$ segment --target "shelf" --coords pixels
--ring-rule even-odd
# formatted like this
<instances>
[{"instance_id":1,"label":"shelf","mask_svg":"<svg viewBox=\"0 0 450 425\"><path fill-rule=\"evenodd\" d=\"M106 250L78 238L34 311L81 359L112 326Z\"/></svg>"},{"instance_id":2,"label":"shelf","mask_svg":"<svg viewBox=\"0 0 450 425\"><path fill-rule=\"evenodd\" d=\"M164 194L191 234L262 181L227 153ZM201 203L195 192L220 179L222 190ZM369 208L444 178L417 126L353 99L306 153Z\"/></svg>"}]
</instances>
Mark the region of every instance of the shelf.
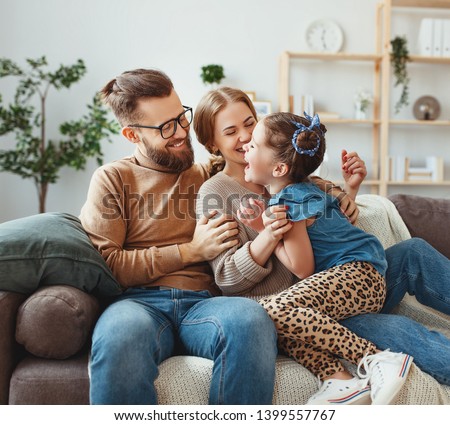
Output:
<instances>
[{"instance_id":1,"label":"shelf","mask_svg":"<svg viewBox=\"0 0 450 425\"><path fill-rule=\"evenodd\" d=\"M332 53L310 52L299 52L285 51L284 54L291 58L308 59L337 61L335 60L352 61L359 61L376 62L380 62L382 58L381 55L369 54L338 53Z\"/></svg>"},{"instance_id":2,"label":"shelf","mask_svg":"<svg viewBox=\"0 0 450 425\"><path fill-rule=\"evenodd\" d=\"M418 185L425 186L450 186L450 181L446 180L442 181L424 181L416 180L418 181L411 180L409 181L387 181L386 183L391 186L414 186ZM360 184L364 186L373 185L380 185L380 180L369 179L364 181ZM342 186L346 182L337 180L336 179L335 183Z\"/></svg>"},{"instance_id":3,"label":"shelf","mask_svg":"<svg viewBox=\"0 0 450 425\"><path fill-rule=\"evenodd\" d=\"M367 125L378 125L381 123L380 120L376 120L364 119L365 120L358 119L336 118L332 119L326 119L320 120L325 124L336 124Z\"/></svg>"},{"instance_id":4,"label":"shelf","mask_svg":"<svg viewBox=\"0 0 450 425\"><path fill-rule=\"evenodd\" d=\"M418 180L416 181L412 180L410 181L388 181L387 183L388 185L407 186L415 186L419 185L424 186L450 186L450 181L446 180L442 181L422 181Z\"/></svg>"},{"instance_id":5,"label":"shelf","mask_svg":"<svg viewBox=\"0 0 450 425\"><path fill-rule=\"evenodd\" d=\"M437 57L427 56L411 55L410 58L412 63L419 63L438 64L450 64L450 57Z\"/></svg>"},{"instance_id":6,"label":"shelf","mask_svg":"<svg viewBox=\"0 0 450 425\"><path fill-rule=\"evenodd\" d=\"M380 181L378 180L372 179L369 179L365 180L360 184L365 186L372 185L379 185L380 183ZM341 180L342 181L336 180L335 183L336 184L340 186L343 186L345 182Z\"/></svg>"},{"instance_id":7,"label":"shelf","mask_svg":"<svg viewBox=\"0 0 450 425\"><path fill-rule=\"evenodd\" d=\"M346 61L379 62L382 60L382 55L368 54L344 53L346 52L338 53L305 52L284 51L284 54L290 58L332 61L340 61L338 60ZM414 63L444 64L450 64L450 57L432 56L410 55L411 62Z\"/></svg>"},{"instance_id":8,"label":"shelf","mask_svg":"<svg viewBox=\"0 0 450 425\"><path fill-rule=\"evenodd\" d=\"M450 126L450 120L433 120L435 121L429 120L390 120L389 123L391 125L408 125L429 126Z\"/></svg>"},{"instance_id":9,"label":"shelf","mask_svg":"<svg viewBox=\"0 0 450 425\"><path fill-rule=\"evenodd\" d=\"M450 8L450 0L392 0L392 6L397 7L413 7L434 8Z\"/></svg>"}]
</instances>

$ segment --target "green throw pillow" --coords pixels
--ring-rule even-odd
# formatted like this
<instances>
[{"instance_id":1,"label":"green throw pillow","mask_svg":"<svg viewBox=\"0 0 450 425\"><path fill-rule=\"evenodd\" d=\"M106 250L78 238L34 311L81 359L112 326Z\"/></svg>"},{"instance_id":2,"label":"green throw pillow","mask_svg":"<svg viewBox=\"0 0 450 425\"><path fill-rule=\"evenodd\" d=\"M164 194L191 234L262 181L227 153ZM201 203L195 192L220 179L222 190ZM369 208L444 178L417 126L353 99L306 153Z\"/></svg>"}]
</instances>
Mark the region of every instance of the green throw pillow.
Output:
<instances>
[{"instance_id":1,"label":"green throw pillow","mask_svg":"<svg viewBox=\"0 0 450 425\"><path fill-rule=\"evenodd\" d=\"M64 213L44 213L6 222L0 224L0 290L31 294L39 287L51 285L69 285L101 297L107 297L117 295L123 291L99 252L95 249L77 217Z\"/></svg>"}]
</instances>

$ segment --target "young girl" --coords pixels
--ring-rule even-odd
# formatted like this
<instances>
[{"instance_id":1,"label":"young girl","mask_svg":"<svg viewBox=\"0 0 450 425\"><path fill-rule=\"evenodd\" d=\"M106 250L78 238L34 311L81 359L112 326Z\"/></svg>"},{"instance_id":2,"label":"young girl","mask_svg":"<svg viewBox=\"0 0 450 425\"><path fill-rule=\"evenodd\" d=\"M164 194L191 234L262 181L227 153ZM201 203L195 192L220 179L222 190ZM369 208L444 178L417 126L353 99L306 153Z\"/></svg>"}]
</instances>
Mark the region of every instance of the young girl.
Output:
<instances>
[{"instance_id":1,"label":"young girl","mask_svg":"<svg viewBox=\"0 0 450 425\"><path fill-rule=\"evenodd\" d=\"M283 205L288 207L288 216L294 225L279 240L274 252L280 261L302 281L283 291L260 300L275 323L282 348L291 356L318 376L323 382L321 389L308 402L316 405L339 399L342 393L348 400L355 396L361 399L368 380L371 386L372 404L389 404L404 384L413 358L402 353L380 352L373 343L359 337L336 322L341 319L365 313L381 311L385 297L385 285L384 276L387 265L383 248L376 238L353 226L341 212L336 199L326 194L310 181L309 177L322 162L325 150L325 129L316 114L313 118L305 114L305 118L287 113L267 115L254 129L252 140L244 146L246 165L245 181L266 186L273 195L268 205ZM340 357L358 366L358 373L363 379L353 378L341 363ZM271 227L272 219L264 213L265 231Z\"/></svg>"}]
</instances>

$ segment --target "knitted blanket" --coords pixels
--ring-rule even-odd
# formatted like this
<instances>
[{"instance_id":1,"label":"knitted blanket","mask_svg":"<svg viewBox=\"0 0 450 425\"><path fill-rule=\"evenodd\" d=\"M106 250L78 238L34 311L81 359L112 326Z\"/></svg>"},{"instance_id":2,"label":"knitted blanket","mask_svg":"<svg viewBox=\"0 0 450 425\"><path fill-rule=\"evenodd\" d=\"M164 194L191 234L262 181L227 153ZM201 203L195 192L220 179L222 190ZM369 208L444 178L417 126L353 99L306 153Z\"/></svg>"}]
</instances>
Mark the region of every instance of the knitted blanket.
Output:
<instances>
[{"instance_id":1,"label":"knitted blanket","mask_svg":"<svg viewBox=\"0 0 450 425\"><path fill-rule=\"evenodd\" d=\"M395 206L389 199L378 195L369 195L361 195L356 198L356 202L360 211L356 226L367 232L376 236L380 241L385 249L403 240L412 238L407 228Z\"/></svg>"}]
</instances>

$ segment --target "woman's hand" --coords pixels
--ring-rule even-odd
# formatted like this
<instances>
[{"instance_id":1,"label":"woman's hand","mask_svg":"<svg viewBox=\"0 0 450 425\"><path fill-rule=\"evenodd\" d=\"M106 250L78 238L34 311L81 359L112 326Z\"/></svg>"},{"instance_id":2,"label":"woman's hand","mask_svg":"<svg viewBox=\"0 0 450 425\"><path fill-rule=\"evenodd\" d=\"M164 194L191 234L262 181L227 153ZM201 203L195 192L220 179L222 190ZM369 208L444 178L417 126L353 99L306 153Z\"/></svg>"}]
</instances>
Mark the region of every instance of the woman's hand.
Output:
<instances>
[{"instance_id":1,"label":"woman's hand","mask_svg":"<svg viewBox=\"0 0 450 425\"><path fill-rule=\"evenodd\" d=\"M345 181L344 190L354 200L361 184L367 175L367 170L364 161L360 158L356 152L352 152L348 153L346 150L342 150L341 156L342 166L342 174Z\"/></svg>"},{"instance_id":2,"label":"woman's hand","mask_svg":"<svg viewBox=\"0 0 450 425\"><path fill-rule=\"evenodd\" d=\"M357 192L361 184L367 175L367 170L364 162L359 156L356 152L352 152L348 153L346 150L342 150L341 154L342 170L342 174L346 185L348 189L352 190Z\"/></svg>"},{"instance_id":3,"label":"woman's hand","mask_svg":"<svg viewBox=\"0 0 450 425\"><path fill-rule=\"evenodd\" d=\"M240 221L245 225L251 228L260 233L264 230L263 218L262 218L266 205L264 201L250 197L247 202L241 201L240 207L237 211L237 215Z\"/></svg>"}]
</instances>

